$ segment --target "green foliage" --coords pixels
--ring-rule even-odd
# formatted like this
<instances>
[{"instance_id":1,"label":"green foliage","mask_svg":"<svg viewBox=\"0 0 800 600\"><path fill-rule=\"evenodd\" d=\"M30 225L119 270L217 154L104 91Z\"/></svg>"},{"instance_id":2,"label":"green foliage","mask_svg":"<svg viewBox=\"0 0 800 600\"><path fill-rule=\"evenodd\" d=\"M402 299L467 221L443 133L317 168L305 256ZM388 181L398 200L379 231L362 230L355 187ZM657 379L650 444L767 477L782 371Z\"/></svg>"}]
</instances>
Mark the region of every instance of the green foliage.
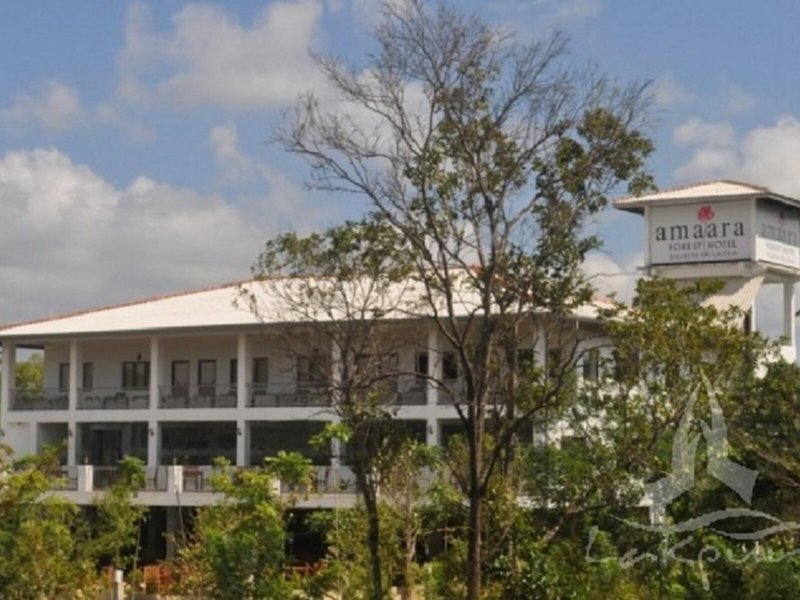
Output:
<instances>
[{"instance_id":1,"label":"green foliage","mask_svg":"<svg viewBox=\"0 0 800 600\"><path fill-rule=\"evenodd\" d=\"M278 477L294 485L302 485L309 480L310 468L308 460L295 453L282 453L263 467L240 470L234 469L226 459L217 459L212 482L215 491L224 494L223 500L214 505L203 508L198 514L194 536L180 550L180 562L183 568L185 591L194 596L215 598L221 600L275 600L292 597L291 586L284 578L285 550L287 540L286 511L274 487Z\"/></svg>"},{"instance_id":2,"label":"green foliage","mask_svg":"<svg viewBox=\"0 0 800 600\"><path fill-rule=\"evenodd\" d=\"M112 485L95 504L96 512L93 535L88 544L88 553L98 561L109 559L115 568L126 569L135 564L138 552L140 528L147 512L147 507L136 500L136 495L145 486L145 472L144 463L136 457L125 456L118 463L116 477Z\"/></svg>"},{"instance_id":3,"label":"green foliage","mask_svg":"<svg viewBox=\"0 0 800 600\"><path fill-rule=\"evenodd\" d=\"M77 506L57 496L44 495L58 482L51 474L59 466L55 452L46 452L40 456L14 461L9 448L2 446L0 450L0 559L0 589L5 600L27 600L31 598L54 598L82 587L87 590L91 582L93 564L83 555L80 535L80 512Z\"/></svg>"},{"instance_id":4,"label":"green foliage","mask_svg":"<svg viewBox=\"0 0 800 600\"><path fill-rule=\"evenodd\" d=\"M43 380L44 370L43 355L38 353L30 356L27 361L20 361L15 364L15 370L16 388L27 393L33 393L40 392L43 388Z\"/></svg>"}]
</instances>

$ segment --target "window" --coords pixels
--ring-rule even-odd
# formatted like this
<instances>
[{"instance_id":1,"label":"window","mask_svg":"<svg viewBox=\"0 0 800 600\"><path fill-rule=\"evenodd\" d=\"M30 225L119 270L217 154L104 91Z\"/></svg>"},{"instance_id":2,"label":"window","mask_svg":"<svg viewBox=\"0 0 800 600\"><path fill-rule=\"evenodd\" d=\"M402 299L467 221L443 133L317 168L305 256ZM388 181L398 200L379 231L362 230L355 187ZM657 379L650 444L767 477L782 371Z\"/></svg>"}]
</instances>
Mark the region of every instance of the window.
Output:
<instances>
[{"instance_id":1,"label":"window","mask_svg":"<svg viewBox=\"0 0 800 600\"><path fill-rule=\"evenodd\" d=\"M582 373L584 381L597 381L599 374L599 349L595 348L587 350L583 355Z\"/></svg>"},{"instance_id":2,"label":"window","mask_svg":"<svg viewBox=\"0 0 800 600\"><path fill-rule=\"evenodd\" d=\"M534 367L534 352L532 348L521 348L517 350L517 360L519 373L527 373Z\"/></svg>"},{"instance_id":3,"label":"window","mask_svg":"<svg viewBox=\"0 0 800 600\"><path fill-rule=\"evenodd\" d=\"M637 377L639 369L639 362L637 354L633 351L626 353L615 349L613 357L614 359L614 379L619 383L626 383Z\"/></svg>"},{"instance_id":4,"label":"window","mask_svg":"<svg viewBox=\"0 0 800 600\"><path fill-rule=\"evenodd\" d=\"M122 387L127 389L134 388L148 388L150 379L150 365L149 361L128 361L122 363Z\"/></svg>"},{"instance_id":5,"label":"window","mask_svg":"<svg viewBox=\"0 0 800 600\"><path fill-rule=\"evenodd\" d=\"M429 372L429 356L428 352L418 352L415 356L415 382L414 384L416 388L424 388L427 384L427 379Z\"/></svg>"},{"instance_id":6,"label":"window","mask_svg":"<svg viewBox=\"0 0 800 600\"><path fill-rule=\"evenodd\" d=\"M254 387L266 387L268 383L268 359L264 357L254 358L252 368L252 381Z\"/></svg>"},{"instance_id":7,"label":"window","mask_svg":"<svg viewBox=\"0 0 800 600\"><path fill-rule=\"evenodd\" d=\"M84 362L82 366L82 384L83 390L93 390L93 363L89 362Z\"/></svg>"},{"instance_id":8,"label":"window","mask_svg":"<svg viewBox=\"0 0 800 600\"><path fill-rule=\"evenodd\" d=\"M301 388L316 387L320 387L324 386L328 369L328 362L323 354L319 352L315 352L308 356L299 356L297 359L297 386Z\"/></svg>"},{"instance_id":9,"label":"window","mask_svg":"<svg viewBox=\"0 0 800 600\"><path fill-rule=\"evenodd\" d=\"M458 379L458 364L457 357L455 352L444 352L442 355L442 376L445 381L452 381Z\"/></svg>"},{"instance_id":10,"label":"window","mask_svg":"<svg viewBox=\"0 0 800 600\"><path fill-rule=\"evenodd\" d=\"M565 365L562 364L562 353L559 348L549 349L546 356L546 368L548 376L555 378L560 377Z\"/></svg>"},{"instance_id":11,"label":"window","mask_svg":"<svg viewBox=\"0 0 800 600\"><path fill-rule=\"evenodd\" d=\"M171 377L172 387L181 386L188 387L189 383L189 362L184 360L180 360L176 361L173 361L171 367Z\"/></svg>"},{"instance_id":12,"label":"window","mask_svg":"<svg viewBox=\"0 0 800 600\"><path fill-rule=\"evenodd\" d=\"M59 363L59 391L68 391L69 387L69 363Z\"/></svg>"},{"instance_id":13,"label":"window","mask_svg":"<svg viewBox=\"0 0 800 600\"><path fill-rule=\"evenodd\" d=\"M200 388L200 395L208 395L213 394L216 384L216 360L200 360L198 363L197 383Z\"/></svg>"},{"instance_id":14,"label":"window","mask_svg":"<svg viewBox=\"0 0 800 600\"><path fill-rule=\"evenodd\" d=\"M229 383L231 388L235 388L237 384L238 378L238 359L234 358L230 360L229 367Z\"/></svg>"}]
</instances>

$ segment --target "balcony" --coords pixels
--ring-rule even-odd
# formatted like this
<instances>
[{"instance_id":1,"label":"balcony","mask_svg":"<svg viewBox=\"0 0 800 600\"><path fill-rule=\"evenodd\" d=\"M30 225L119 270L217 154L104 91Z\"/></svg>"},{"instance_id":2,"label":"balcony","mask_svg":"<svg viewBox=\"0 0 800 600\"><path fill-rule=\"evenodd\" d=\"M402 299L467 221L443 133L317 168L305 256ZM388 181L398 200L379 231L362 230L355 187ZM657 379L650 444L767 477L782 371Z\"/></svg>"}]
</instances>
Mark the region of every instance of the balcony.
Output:
<instances>
[{"instance_id":1,"label":"balcony","mask_svg":"<svg viewBox=\"0 0 800 600\"><path fill-rule=\"evenodd\" d=\"M271 391L267 386L248 386L249 407L321 407L330 406L330 401L328 395L316 389L300 389L291 393L277 392Z\"/></svg>"},{"instance_id":2,"label":"balcony","mask_svg":"<svg viewBox=\"0 0 800 600\"><path fill-rule=\"evenodd\" d=\"M227 387L217 387L206 385L187 386L182 384L174 386L161 386L160 391L159 408L168 409L195 408L235 408L237 404L237 394L235 388Z\"/></svg>"},{"instance_id":3,"label":"balcony","mask_svg":"<svg viewBox=\"0 0 800 600\"><path fill-rule=\"evenodd\" d=\"M213 494L212 477L218 469L211 465L190 466L186 465L167 465L169 466L149 467L145 469L145 485L141 492L163 492L171 495L183 493ZM105 491L111 488L119 477L119 467L103 466L82 465L75 467L62 467L56 475L61 475L52 484L53 491L74 492L88 492ZM345 467L319 466L314 468L310 486L295 486L283 481L274 481L275 490L283 494L354 494L357 490L354 476L351 470ZM234 474L246 471L247 467L234 467Z\"/></svg>"},{"instance_id":4,"label":"balcony","mask_svg":"<svg viewBox=\"0 0 800 600\"><path fill-rule=\"evenodd\" d=\"M396 393L394 403L398 405L407 406L421 406L427 404L427 391L423 388L413 388L408 390Z\"/></svg>"},{"instance_id":5,"label":"balcony","mask_svg":"<svg viewBox=\"0 0 800 600\"><path fill-rule=\"evenodd\" d=\"M9 410L14 411L57 410L67 410L69 405L69 400L68 391L55 388L53 389L32 390L20 389L15 389L11 390L11 394Z\"/></svg>"},{"instance_id":6,"label":"balcony","mask_svg":"<svg viewBox=\"0 0 800 600\"><path fill-rule=\"evenodd\" d=\"M78 410L114 410L145 409L149 408L149 390L140 388L134 389L110 388L79 389L77 406Z\"/></svg>"}]
</instances>

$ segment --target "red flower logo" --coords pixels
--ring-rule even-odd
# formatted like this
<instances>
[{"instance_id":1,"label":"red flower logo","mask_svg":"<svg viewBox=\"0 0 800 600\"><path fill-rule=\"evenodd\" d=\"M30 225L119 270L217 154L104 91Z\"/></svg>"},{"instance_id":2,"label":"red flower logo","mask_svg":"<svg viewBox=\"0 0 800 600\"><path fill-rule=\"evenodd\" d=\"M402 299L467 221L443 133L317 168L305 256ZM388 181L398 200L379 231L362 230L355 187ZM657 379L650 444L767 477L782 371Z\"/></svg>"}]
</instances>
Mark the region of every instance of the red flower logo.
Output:
<instances>
[{"instance_id":1,"label":"red flower logo","mask_svg":"<svg viewBox=\"0 0 800 600\"><path fill-rule=\"evenodd\" d=\"M710 221L714 218L715 214L713 208L709 205L705 205L698 208L697 215L697 219L702 222Z\"/></svg>"}]
</instances>

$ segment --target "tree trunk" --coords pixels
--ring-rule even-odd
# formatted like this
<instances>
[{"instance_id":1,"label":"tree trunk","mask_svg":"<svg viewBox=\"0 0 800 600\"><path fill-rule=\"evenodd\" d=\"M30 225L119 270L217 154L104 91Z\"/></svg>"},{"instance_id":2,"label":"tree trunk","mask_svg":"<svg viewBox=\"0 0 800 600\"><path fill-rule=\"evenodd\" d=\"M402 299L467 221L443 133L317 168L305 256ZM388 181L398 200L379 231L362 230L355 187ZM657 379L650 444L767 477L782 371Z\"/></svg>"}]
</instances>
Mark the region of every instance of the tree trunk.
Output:
<instances>
[{"instance_id":1,"label":"tree trunk","mask_svg":"<svg viewBox=\"0 0 800 600\"><path fill-rule=\"evenodd\" d=\"M482 566L481 562L482 544L482 498L477 487L470 490L470 503L468 530L467 584L467 600L480 600L482 584Z\"/></svg>"},{"instance_id":2,"label":"tree trunk","mask_svg":"<svg viewBox=\"0 0 800 600\"><path fill-rule=\"evenodd\" d=\"M367 545L370 557L370 576L372 584L371 600L384 600L384 594L382 582L382 568L380 556L380 527L376 493L369 483L363 469L357 468L355 473L357 481L362 491L362 497L364 501L368 524Z\"/></svg>"},{"instance_id":3,"label":"tree trunk","mask_svg":"<svg viewBox=\"0 0 800 600\"><path fill-rule=\"evenodd\" d=\"M467 600L480 600L482 587L482 506L483 496L480 480L482 456L482 428L483 422L480 417L481 411L476 405L478 400L473 393L468 392L468 397L475 398L476 402L470 402L469 413L469 433L470 441L469 464L469 509L467 551Z\"/></svg>"}]
</instances>

